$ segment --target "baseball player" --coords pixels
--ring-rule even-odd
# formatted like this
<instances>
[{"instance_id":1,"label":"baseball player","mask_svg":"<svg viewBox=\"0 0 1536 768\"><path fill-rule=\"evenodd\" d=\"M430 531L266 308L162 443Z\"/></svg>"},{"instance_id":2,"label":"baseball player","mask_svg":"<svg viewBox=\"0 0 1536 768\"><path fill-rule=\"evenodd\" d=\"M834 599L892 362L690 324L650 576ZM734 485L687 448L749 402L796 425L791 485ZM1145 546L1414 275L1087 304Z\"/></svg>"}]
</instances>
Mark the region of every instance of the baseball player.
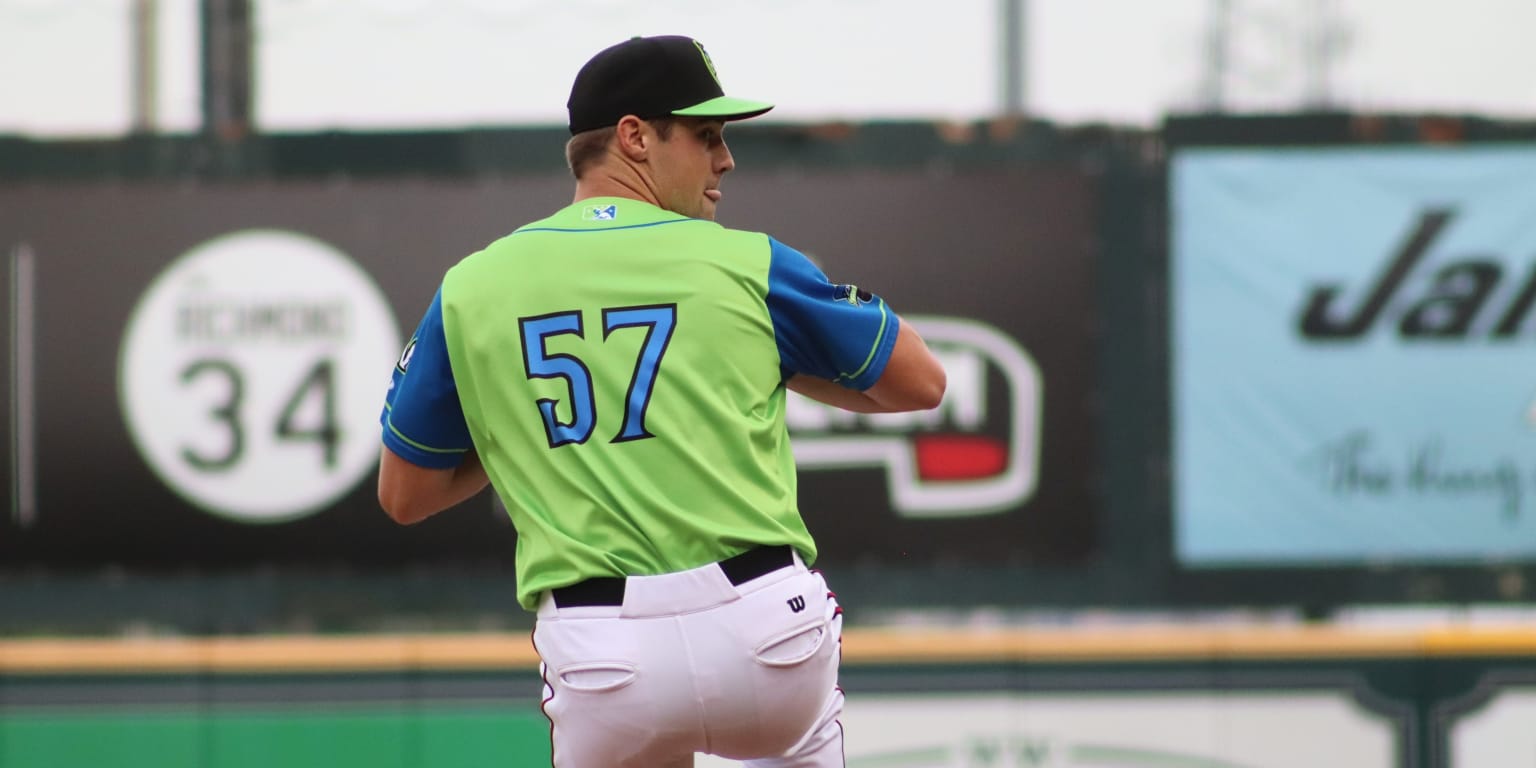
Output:
<instances>
[{"instance_id":1,"label":"baseball player","mask_svg":"<svg viewBox=\"0 0 1536 768\"><path fill-rule=\"evenodd\" d=\"M570 94L568 160L576 178L575 203L487 245L449 270L398 364L385 405L379 491L382 507L400 524L416 523L493 485L516 526L517 600L537 616L535 633L556 768L691 767L696 752L715 754L761 768L843 766L842 693L837 687L841 612L820 573L808 570L818 551L797 509L795 467L785 423L786 388L851 411L878 412L932 409L945 391L945 374L918 334L875 294L832 282L802 254L764 234L727 229L714 222L723 175L736 165L722 134L726 122L762 115L772 105L725 96L705 48L687 36L634 38L598 52L577 74Z\"/></svg>"}]
</instances>

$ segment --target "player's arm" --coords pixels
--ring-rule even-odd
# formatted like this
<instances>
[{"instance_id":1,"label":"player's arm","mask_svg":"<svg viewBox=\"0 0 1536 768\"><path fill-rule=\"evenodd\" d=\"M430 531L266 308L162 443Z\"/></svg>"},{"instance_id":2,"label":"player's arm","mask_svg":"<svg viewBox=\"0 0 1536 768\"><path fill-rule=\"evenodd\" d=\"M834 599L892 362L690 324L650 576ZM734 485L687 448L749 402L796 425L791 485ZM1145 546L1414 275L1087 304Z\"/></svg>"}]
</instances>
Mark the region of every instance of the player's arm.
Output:
<instances>
[{"instance_id":1,"label":"player's arm","mask_svg":"<svg viewBox=\"0 0 1536 768\"><path fill-rule=\"evenodd\" d=\"M851 411L866 413L895 412L932 409L938 405L946 388L947 378L944 370L915 329L904 320L899 320L899 329L895 345L881 375L871 387L862 391L851 389L828 379L797 373L785 383L789 389L817 401Z\"/></svg>"},{"instance_id":2,"label":"player's arm","mask_svg":"<svg viewBox=\"0 0 1536 768\"><path fill-rule=\"evenodd\" d=\"M472 444L449 361L439 291L396 366L381 418L382 444L378 488L379 504L390 518L403 525L413 524L471 498L488 484L488 476Z\"/></svg>"},{"instance_id":3,"label":"player's arm","mask_svg":"<svg viewBox=\"0 0 1536 768\"><path fill-rule=\"evenodd\" d=\"M883 299L852 285L831 283L823 272L799 252L770 239L770 259L768 307L778 345L785 384L791 390L824 403L856 412L893 412L932 409L940 404L946 385L946 374L917 331L885 304Z\"/></svg>"},{"instance_id":4,"label":"player's arm","mask_svg":"<svg viewBox=\"0 0 1536 768\"><path fill-rule=\"evenodd\" d=\"M386 446L381 451L378 491L379 502L388 516L400 525L411 525L467 500L483 490L490 481L476 452L471 450L462 455L462 464L448 469L433 469L419 466L400 456Z\"/></svg>"}]
</instances>

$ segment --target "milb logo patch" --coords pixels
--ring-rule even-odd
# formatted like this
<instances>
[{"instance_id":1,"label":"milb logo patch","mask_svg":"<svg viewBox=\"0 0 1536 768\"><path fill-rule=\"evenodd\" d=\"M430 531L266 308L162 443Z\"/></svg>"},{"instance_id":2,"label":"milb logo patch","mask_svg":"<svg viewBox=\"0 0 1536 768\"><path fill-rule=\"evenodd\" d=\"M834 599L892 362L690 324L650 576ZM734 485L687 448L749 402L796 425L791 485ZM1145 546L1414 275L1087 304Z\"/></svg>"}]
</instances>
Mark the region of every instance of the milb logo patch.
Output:
<instances>
[{"instance_id":1,"label":"milb logo patch","mask_svg":"<svg viewBox=\"0 0 1536 768\"><path fill-rule=\"evenodd\" d=\"M588 206L583 209L583 219L589 221L610 221L618 219L618 213L616 204L610 204L605 206Z\"/></svg>"},{"instance_id":2,"label":"milb logo patch","mask_svg":"<svg viewBox=\"0 0 1536 768\"><path fill-rule=\"evenodd\" d=\"M949 382L940 407L926 412L864 415L841 411L792 393L786 411L796 463L801 471L882 467L893 510L906 518L954 518L997 514L1017 509L1031 498L1037 487L1044 385L1037 364L1015 340L997 328L969 318L907 316L945 367ZM1006 388L1006 414L988 413L988 384L998 373Z\"/></svg>"}]
</instances>

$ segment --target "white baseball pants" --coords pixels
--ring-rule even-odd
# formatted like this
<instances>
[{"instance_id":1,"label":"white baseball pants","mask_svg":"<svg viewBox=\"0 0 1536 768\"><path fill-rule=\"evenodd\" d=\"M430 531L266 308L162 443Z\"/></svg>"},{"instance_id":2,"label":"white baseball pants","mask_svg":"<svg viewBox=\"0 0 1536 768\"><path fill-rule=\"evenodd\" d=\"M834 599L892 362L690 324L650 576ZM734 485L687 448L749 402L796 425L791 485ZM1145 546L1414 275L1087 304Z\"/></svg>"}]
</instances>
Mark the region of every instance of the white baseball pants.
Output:
<instances>
[{"instance_id":1,"label":"white baseball pants","mask_svg":"<svg viewBox=\"0 0 1536 768\"><path fill-rule=\"evenodd\" d=\"M690 768L697 752L743 761L750 768L843 768L842 693L837 686L842 614L820 573L807 570L797 555L792 565L734 586L716 564L674 574L627 578L622 606L559 607L546 594L538 611L534 639L544 681L544 711L551 722L554 768Z\"/></svg>"}]
</instances>

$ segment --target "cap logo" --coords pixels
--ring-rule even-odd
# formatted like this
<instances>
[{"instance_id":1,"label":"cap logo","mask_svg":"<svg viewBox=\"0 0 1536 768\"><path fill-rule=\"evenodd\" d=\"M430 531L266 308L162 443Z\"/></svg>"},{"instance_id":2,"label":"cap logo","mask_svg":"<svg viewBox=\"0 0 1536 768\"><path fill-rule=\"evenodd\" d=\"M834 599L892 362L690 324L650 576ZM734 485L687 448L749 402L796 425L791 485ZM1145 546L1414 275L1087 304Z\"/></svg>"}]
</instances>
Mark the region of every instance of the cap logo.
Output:
<instances>
[{"instance_id":1,"label":"cap logo","mask_svg":"<svg viewBox=\"0 0 1536 768\"><path fill-rule=\"evenodd\" d=\"M694 39L693 43L698 50L710 74L718 86L720 85L718 74L709 55L701 43Z\"/></svg>"}]
</instances>

